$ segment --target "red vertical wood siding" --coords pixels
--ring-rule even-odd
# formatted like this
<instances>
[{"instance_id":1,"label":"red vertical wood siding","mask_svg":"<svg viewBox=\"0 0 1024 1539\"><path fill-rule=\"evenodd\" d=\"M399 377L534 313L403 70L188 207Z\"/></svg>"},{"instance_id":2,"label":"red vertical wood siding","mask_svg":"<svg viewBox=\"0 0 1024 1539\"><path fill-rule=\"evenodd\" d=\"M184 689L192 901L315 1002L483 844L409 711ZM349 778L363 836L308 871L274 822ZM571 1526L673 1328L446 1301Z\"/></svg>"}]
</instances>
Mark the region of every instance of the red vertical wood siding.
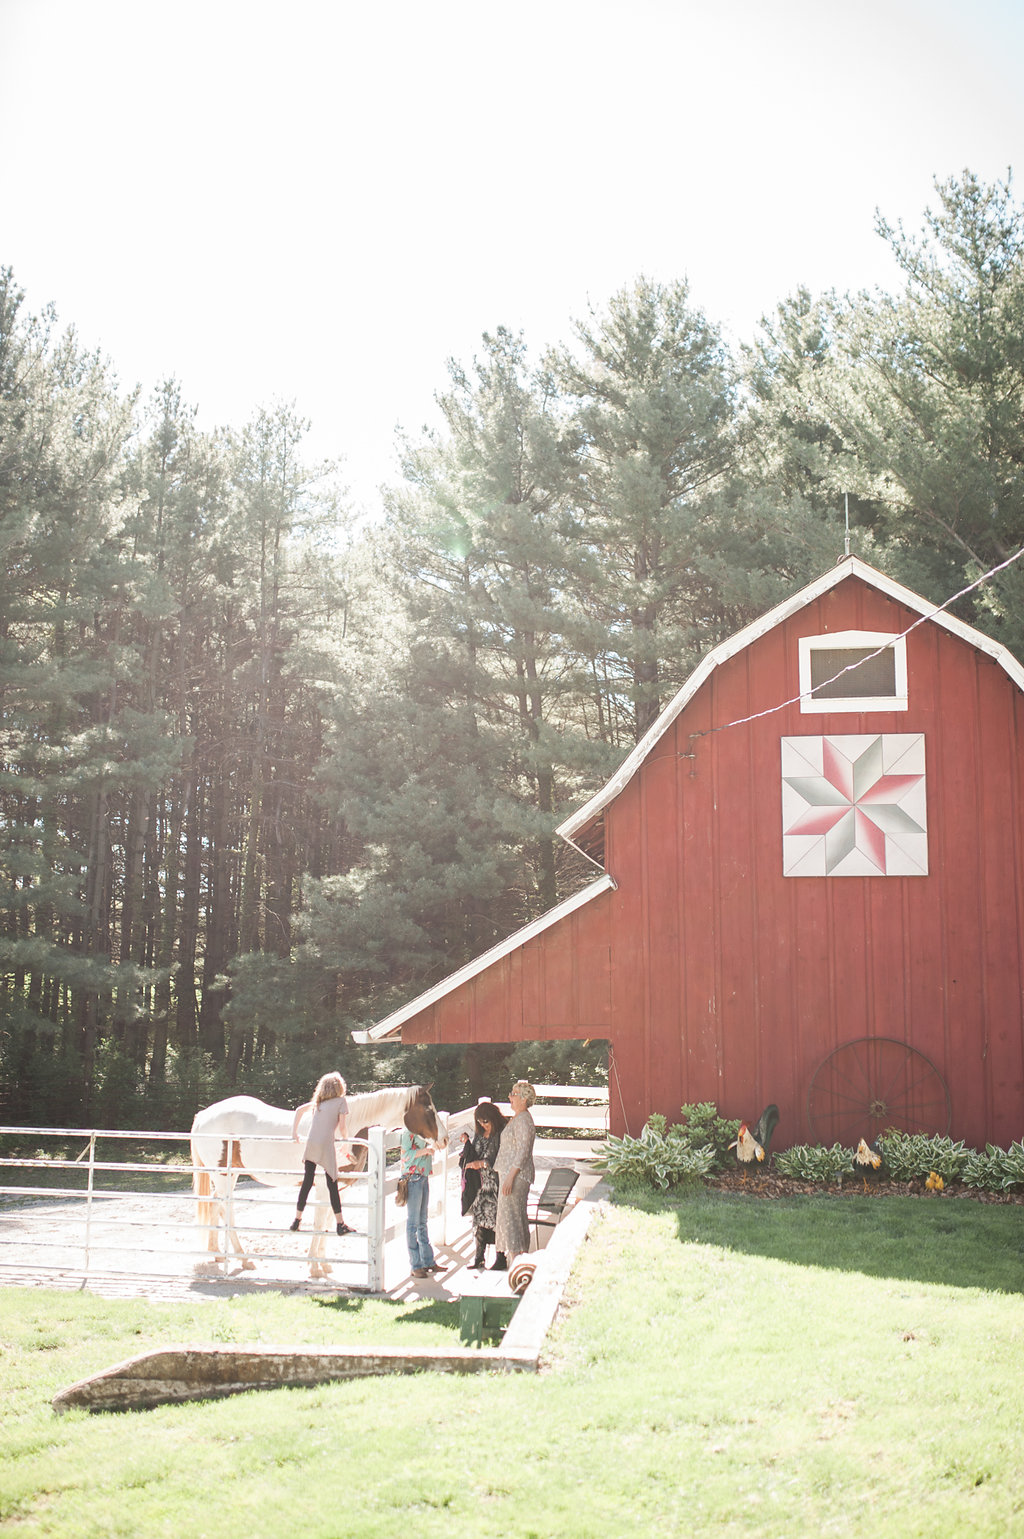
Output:
<instances>
[{"instance_id":1,"label":"red vertical wood siding","mask_svg":"<svg viewBox=\"0 0 1024 1539\"><path fill-rule=\"evenodd\" d=\"M616 885L419 1014L402 1028L406 1040L489 1041L552 1037L610 1037L613 1047L612 1130L637 1133L651 1110L675 1116L683 1103L713 1099L725 1116L756 1117L769 1100L780 1105L779 1147L809 1139L805 1100L813 1073L836 1046L864 1035L896 1038L928 1056L952 1092L952 1135L976 1146L1024 1137L1024 806L1020 765L1024 745L1024 695L1000 666L970 643L927 621L907 637L909 709L904 712L802 714L797 703L745 722L798 694L798 637L846 630L903 631L920 617L869 584L851 576L717 667L605 812L605 860ZM780 738L853 733L925 734L930 874L924 877L783 877Z\"/></svg>"}]
</instances>

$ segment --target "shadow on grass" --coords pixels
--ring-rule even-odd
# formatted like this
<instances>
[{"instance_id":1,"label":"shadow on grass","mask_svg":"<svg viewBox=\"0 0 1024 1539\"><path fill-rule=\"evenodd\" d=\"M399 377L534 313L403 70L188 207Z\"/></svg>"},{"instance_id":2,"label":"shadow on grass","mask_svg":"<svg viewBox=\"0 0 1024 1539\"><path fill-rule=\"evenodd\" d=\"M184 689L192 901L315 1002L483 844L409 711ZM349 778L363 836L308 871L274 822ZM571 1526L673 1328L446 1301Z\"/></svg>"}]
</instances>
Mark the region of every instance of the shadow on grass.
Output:
<instances>
[{"instance_id":1,"label":"shadow on grass","mask_svg":"<svg viewBox=\"0 0 1024 1539\"><path fill-rule=\"evenodd\" d=\"M406 1303L400 1300L376 1299L372 1303L378 1311L386 1311L388 1327L425 1324L445 1326L457 1330L459 1326L459 1307L457 1301L427 1300L413 1304ZM357 1315L371 1301L355 1297L337 1297L323 1298L317 1297L312 1300L316 1307L329 1311L342 1318Z\"/></svg>"},{"instance_id":2,"label":"shadow on grass","mask_svg":"<svg viewBox=\"0 0 1024 1539\"><path fill-rule=\"evenodd\" d=\"M1024 1295L1024 1207L981 1204L962 1199L882 1198L834 1198L823 1194L772 1199L700 1189L695 1193L664 1195L634 1191L615 1193L615 1202L647 1211L674 1213L681 1243L710 1245L789 1263L887 1278Z\"/></svg>"}]
</instances>

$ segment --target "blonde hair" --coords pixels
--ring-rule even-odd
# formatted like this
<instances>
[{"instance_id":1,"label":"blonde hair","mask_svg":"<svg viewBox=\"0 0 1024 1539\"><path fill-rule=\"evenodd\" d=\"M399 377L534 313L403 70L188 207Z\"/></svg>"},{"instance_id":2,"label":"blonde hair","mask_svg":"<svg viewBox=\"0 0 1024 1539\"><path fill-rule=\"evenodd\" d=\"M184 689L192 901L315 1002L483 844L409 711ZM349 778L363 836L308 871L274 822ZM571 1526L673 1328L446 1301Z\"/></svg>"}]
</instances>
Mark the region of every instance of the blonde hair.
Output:
<instances>
[{"instance_id":1,"label":"blonde hair","mask_svg":"<svg viewBox=\"0 0 1024 1539\"><path fill-rule=\"evenodd\" d=\"M343 1097L347 1094L345 1079L336 1071L325 1073L318 1082L313 1098L314 1109L318 1107L322 1101Z\"/></svg>"},{"instance_id":2,"label":"blonde hair","mask_svg":"<svg viewBox=\"0 0 1024 1539\"><path fill-rule=\"evenodd\" d=\"M518 1080L511 1089L522 1092L522 1097L527 1108L531 1107L536 1101L536 1092L534 1086L529 1082L525 1080Z\"/></svg>"}]
</instances>

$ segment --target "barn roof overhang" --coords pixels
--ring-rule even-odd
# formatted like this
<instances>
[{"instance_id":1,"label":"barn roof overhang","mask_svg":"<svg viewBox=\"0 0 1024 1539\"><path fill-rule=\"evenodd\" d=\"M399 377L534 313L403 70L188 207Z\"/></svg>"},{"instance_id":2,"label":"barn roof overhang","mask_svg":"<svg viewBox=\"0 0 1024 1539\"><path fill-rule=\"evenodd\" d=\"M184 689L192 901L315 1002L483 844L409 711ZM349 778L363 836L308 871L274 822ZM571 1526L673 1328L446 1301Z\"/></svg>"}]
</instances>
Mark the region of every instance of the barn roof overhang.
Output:
<instances>
[{"instance_id":1,"label":"barn roof overhang","mask_svg":"<svg viewBox=\"0 0 1024 1539\"><path fill-rule=\"evenodd\" d=\"M615 889L616 885L611 875L605 874L458 970L381 1021L365 1030L352 1032L353 1040L360 1044L376 1043L389 1040L401 1040L401 1029L404 1024L466 983L605 892Z\"/></svg>"},{"instance_id":2,"label":"barn roof overhang","mask_svg":"<svg viewBox=\"0 0 1024 1539\"><path fill-rule=\"evenodd\" d=\"M604 787L556 829L560 836L591 857L596 847L603 846L603 815L606 808L624 789L673 722L716 669L820 597L849 578L857 578L987 654L1002 667L1018 687L1024 690L1024 668L1003 645L945 612L936 612L935 606L856 557L844 557L839 564L710 651Z\"/></svg>"}]
</instances>

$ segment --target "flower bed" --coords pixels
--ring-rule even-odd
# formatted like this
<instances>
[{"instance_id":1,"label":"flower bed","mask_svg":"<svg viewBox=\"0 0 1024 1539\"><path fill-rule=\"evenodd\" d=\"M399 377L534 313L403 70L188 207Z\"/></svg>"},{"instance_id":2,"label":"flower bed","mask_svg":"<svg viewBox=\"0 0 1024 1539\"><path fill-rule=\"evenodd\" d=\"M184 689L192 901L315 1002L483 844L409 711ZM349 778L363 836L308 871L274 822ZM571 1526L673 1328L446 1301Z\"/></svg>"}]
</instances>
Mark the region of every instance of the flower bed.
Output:
<instances>
[{"instance_id":1,"label":"flower bed","mask_svg":"<svg viewBox=\"0 0 1024 1539\"><path fill-rule=\"evenodd\" d=\"M993 1192L956 1183L945 1184L941 1191L928 1190L924 1179L918 1178L905 1182L883 1181L865 1183L854 1176L847 1177L842 1184L831 1184L782 1176L770 1166L768 1170L746 1175L737 1169L717 1173L706 1178L701 1184L711 1189L761 1198L775 1199L797 1195L813 1195L835 1197L867 1197L906 1196L947 1199L969 1199L979 1203L1024 1205L1024 1190Z\"/></svg>"},{"instance_id":2,"label":"flower bed","mask_svg":"<svg viewBox=\"0 0 1024 1539\"><path fill-rule=\"evenodd\" d=\"M944 1136L889 1130L869 1149L863 1141L856 1152L839 1144L794 1146L772 1155L767 1151L774 1122L765 1120L765 1132L755 1130L754 1151L759 1158L739 1165L729 1151L744 1149L744 1136L737 1134L739 1124L720 1118L713 1103L682 1106L679 1122L669 1125L664 1115L651 1115L639 1138L609 1136L604 1157L596 1164L615 1184L658 1188L710 1186L719 1189L739 1189L769 1197L814 1192L887 1195L968 1196L979 1202L1024 1203L1024 1142L1018 1141L1005 1150L989 1145L980 1152Z\"/></svg>"}]
</instances>

